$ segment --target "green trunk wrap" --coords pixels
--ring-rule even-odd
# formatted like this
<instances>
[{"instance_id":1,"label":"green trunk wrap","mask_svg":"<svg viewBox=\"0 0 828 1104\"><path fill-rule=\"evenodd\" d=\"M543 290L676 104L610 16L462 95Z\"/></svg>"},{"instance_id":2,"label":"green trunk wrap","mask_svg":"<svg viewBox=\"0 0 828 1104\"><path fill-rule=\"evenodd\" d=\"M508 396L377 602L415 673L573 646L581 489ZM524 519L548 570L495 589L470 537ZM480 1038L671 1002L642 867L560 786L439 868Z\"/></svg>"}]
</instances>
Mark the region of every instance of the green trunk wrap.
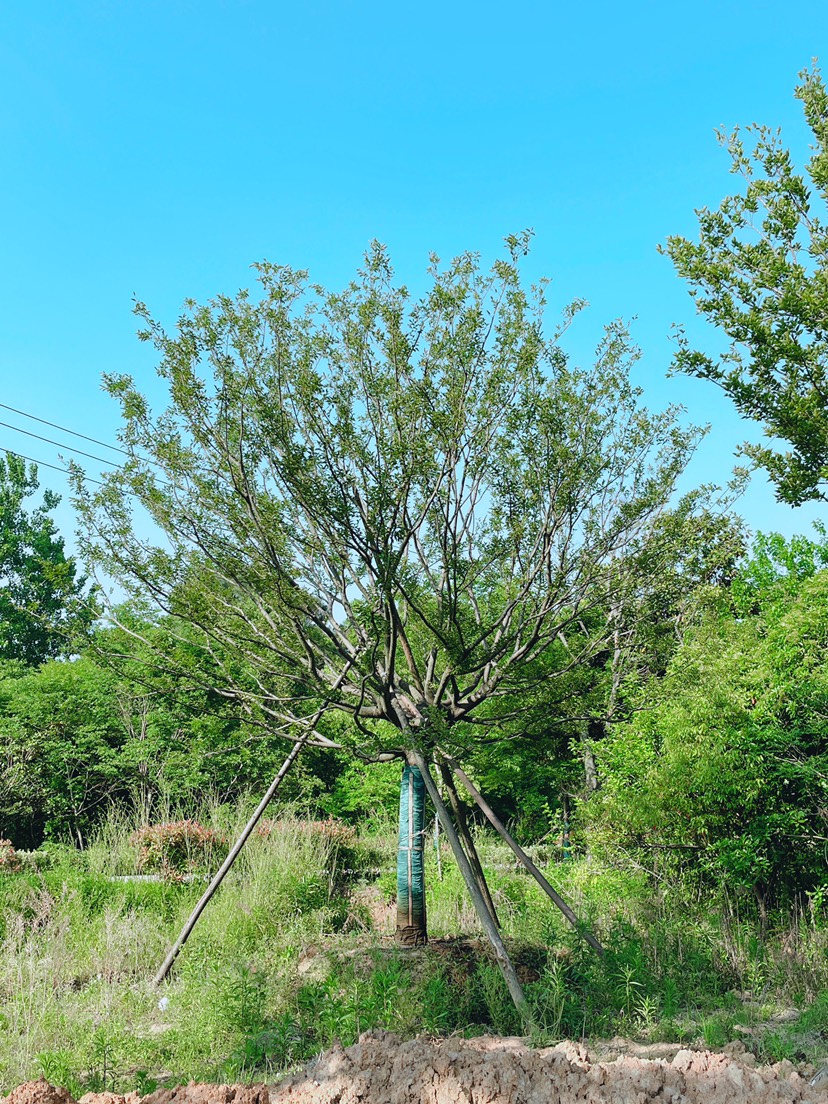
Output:
<instances>
[{"instance_id":1,"label":"green trunk wrap","mask_svg":"<svg viewBox=\"0 0 828 1104\"><path fill-rule=\"evenodd\" d=\"M425 786L419 768L406 765L401 777L397 873L397 941L407 944L419 944L427 941L427 933L425 899L424 854Z\"/></svg>"}]
</instances>

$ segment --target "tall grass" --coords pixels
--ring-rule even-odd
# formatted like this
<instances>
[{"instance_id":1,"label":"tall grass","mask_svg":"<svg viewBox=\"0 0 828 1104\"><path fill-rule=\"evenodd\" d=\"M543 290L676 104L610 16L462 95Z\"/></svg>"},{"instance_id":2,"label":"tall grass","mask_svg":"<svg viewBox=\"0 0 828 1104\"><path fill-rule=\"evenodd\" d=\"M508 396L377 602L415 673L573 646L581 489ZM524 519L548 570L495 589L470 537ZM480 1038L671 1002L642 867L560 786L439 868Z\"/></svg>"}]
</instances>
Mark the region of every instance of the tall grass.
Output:
<instances>
[{"instance_id":1,"label":"tall grass","mask_svg":"<svg viewBox=\"0 0 828 1104\"><path fill-rule=\"evenodd\" d=\"M271 832L253 837L187 944L167 985L156 991L152 976L203 888L203 882L123 881L135 871L134 830L156 816L175 818L182 811L169 808L112 814L85 851L53 846L38 857L38 869L0 876L0 1092L40 1073L78 1093L88 1088L140 1089L190 1079L269 1078L339 1038L347 1044L368 1028L382 1026L404 1034L520 1030L515 1014L448 851L442 854L442 881L433 847L426 858L431 946L402 952L394 947L385 903L394 893L395 825L374 823L359 839L306 823L284 808ZM795 1056L800 1045L794 1028L774 1028L772 1014L786 1005L811 1006L804 1019L815 1056L828 1023L828 926L817 908L784 918L764 932L731 902L683 902L676 887L653 886L639 870L610 869L588 861L544 864L546 875L602 937L608 949L604 961L595 956L496 840L481 832L477 840L506 936L546 1038L632 1035L645 1039L724 1043L737 1036L736 1026L770 1024L755 1045L765 1055ZM203 824L232 839L250 810L210 804L198 813Z\"/></svg>"}]
</instances>

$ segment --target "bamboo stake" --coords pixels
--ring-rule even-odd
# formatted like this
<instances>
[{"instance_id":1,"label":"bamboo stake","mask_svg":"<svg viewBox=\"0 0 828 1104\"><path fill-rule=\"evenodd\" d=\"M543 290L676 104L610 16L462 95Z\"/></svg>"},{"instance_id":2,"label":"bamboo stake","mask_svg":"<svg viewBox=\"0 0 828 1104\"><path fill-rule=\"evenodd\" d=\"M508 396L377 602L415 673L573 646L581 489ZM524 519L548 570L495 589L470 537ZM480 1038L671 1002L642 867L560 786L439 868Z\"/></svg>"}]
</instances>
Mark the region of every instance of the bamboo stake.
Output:
<instances>
[{"instance_id":1,"label":"bamboo stake","mask_svg":"<svg viewBox=\"0 0 828 1104\"><path fill-rule=\"evenodd\" d=\"M498 929L502 927L495 908L481 863L468 826L466 815L458 796L450 770L445 764L440 764L440 770L447 792L459 835L463 843L479 888L494 922Z\"/></svg>"},{"instance_id":2,"label":"bamboo stake","mask_svg":"<svg viewBox=\"0 0 828 1104\"><path fill-rule=\"evenodd\" d=\"M438 881L443 882L443 875L440 838L440 822L439 817L435 815L434 822L434 834L433 838L438 876Z\"/></svg>"},{"instance_id":3,"label":"bamboo stake","mask_svg":"<svg viewBox=\"0 0 828 1104\"><path fill-rule=\"evenodd\" d=\"M427 790L451 847L485 932L493 948L497 963L516 1008L528 1031L533 1032L536 1027L532 1014L516 972L476 882L472 869L450 817L448 810L440 795L423 755L418 749L413 748L406 754L410 765L419 767Z\"/></svg>"},{"instance_id":4,"label":"bamboo stake","mask_svg":"<svg viewBox=\"0 0 828 1104\"><path fill-rule=\"evenodd\" d=\"M156 975L154 979L154 985L159 985L166 978L182 947L189 937L199 918L233 864L302 748L310 737L314 728L311 724L305 736L295 743L276 776L222 865L215 875L191 914Z\"/></svg>"},{"instance_id":5,"label":"bamboo stake","mask_svg":"<svg viewBox=\"0 0 828 1104\"><path fill-rule=\"evenodd\" d=\"M495 829L509 846L518 859L580 935L602 956L605 952L604 948L593 934L585 928L571 908L549 883L534 863L514 839L473 784L458 765L448 758L447 763Z\"/></svg>"}]
</instances>

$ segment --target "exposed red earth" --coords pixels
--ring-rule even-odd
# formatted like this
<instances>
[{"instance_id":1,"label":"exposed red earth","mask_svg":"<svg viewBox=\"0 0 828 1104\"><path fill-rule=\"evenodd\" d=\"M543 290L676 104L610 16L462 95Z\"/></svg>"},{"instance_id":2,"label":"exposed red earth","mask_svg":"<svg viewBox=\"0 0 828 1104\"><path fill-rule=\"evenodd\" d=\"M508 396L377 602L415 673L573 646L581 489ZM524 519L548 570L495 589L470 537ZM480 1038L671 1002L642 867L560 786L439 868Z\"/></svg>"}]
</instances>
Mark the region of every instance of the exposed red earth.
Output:
<instances>
[{"instance_id":1,"label":"exposed red earth","mask_svg":"<svg viewBox=\"0 0 828 1104\"><path fill-rule=\"evenodd\" d=\"M274 1086L191 1084L173 1089L160 1089L148 1096L86 1093L78 1104L649 1104L656 1101L665 1104L828 1104L828 1075L807 1080L787 1060L771 1066L755 1066L752 1055L680 1050L665 1057L643 1058L628 1054L600 1060L580 1045L568 1042L544 1049L531 1049L521 1039L493 1037L401 1040L389 1032L367 1032L354 1047L334 1047ZM2 1104L75 1104L70 1094L41 1080L16 1087Z\"/></svg>"}]
</instances>

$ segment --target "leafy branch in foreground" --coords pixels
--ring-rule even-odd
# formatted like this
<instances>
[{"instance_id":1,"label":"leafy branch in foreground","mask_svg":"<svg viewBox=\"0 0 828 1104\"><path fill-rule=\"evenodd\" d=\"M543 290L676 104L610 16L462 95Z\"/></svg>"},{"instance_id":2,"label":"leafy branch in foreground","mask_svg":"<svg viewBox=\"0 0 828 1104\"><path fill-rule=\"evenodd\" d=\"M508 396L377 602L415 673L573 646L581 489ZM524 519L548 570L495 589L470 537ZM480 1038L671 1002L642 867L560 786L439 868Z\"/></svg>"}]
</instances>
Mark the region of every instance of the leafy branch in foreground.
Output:
<instances>
[{"instance_id":1,"label":"leafy branch in foreground","mask_svg":"<svg viewBox=\"0 0 828 1104\"><path fill-rule=\"evenodd\" d=\"M743 444L742 452L768 471L779 499L795 506L812 499L824 500L828 468L828 231L824 217L828 191L828 93L818 69L802 71L796 91L815 142L805 173L797 170L789 149L783 147L780 130L754 125L746 128L754 143L747 149L740 130L717 135L731 157L731 171L745 180L744 192L726 197L717 210L698 209L699 241L671 235L663 249L681 277L689 283L698 311L721 329L731 343L719 359L694 349L680 327L675 369L717 383L744 416L762 423L767 435L792 445L790 452L762 444Z\"/></svg>"}]
</instances>

